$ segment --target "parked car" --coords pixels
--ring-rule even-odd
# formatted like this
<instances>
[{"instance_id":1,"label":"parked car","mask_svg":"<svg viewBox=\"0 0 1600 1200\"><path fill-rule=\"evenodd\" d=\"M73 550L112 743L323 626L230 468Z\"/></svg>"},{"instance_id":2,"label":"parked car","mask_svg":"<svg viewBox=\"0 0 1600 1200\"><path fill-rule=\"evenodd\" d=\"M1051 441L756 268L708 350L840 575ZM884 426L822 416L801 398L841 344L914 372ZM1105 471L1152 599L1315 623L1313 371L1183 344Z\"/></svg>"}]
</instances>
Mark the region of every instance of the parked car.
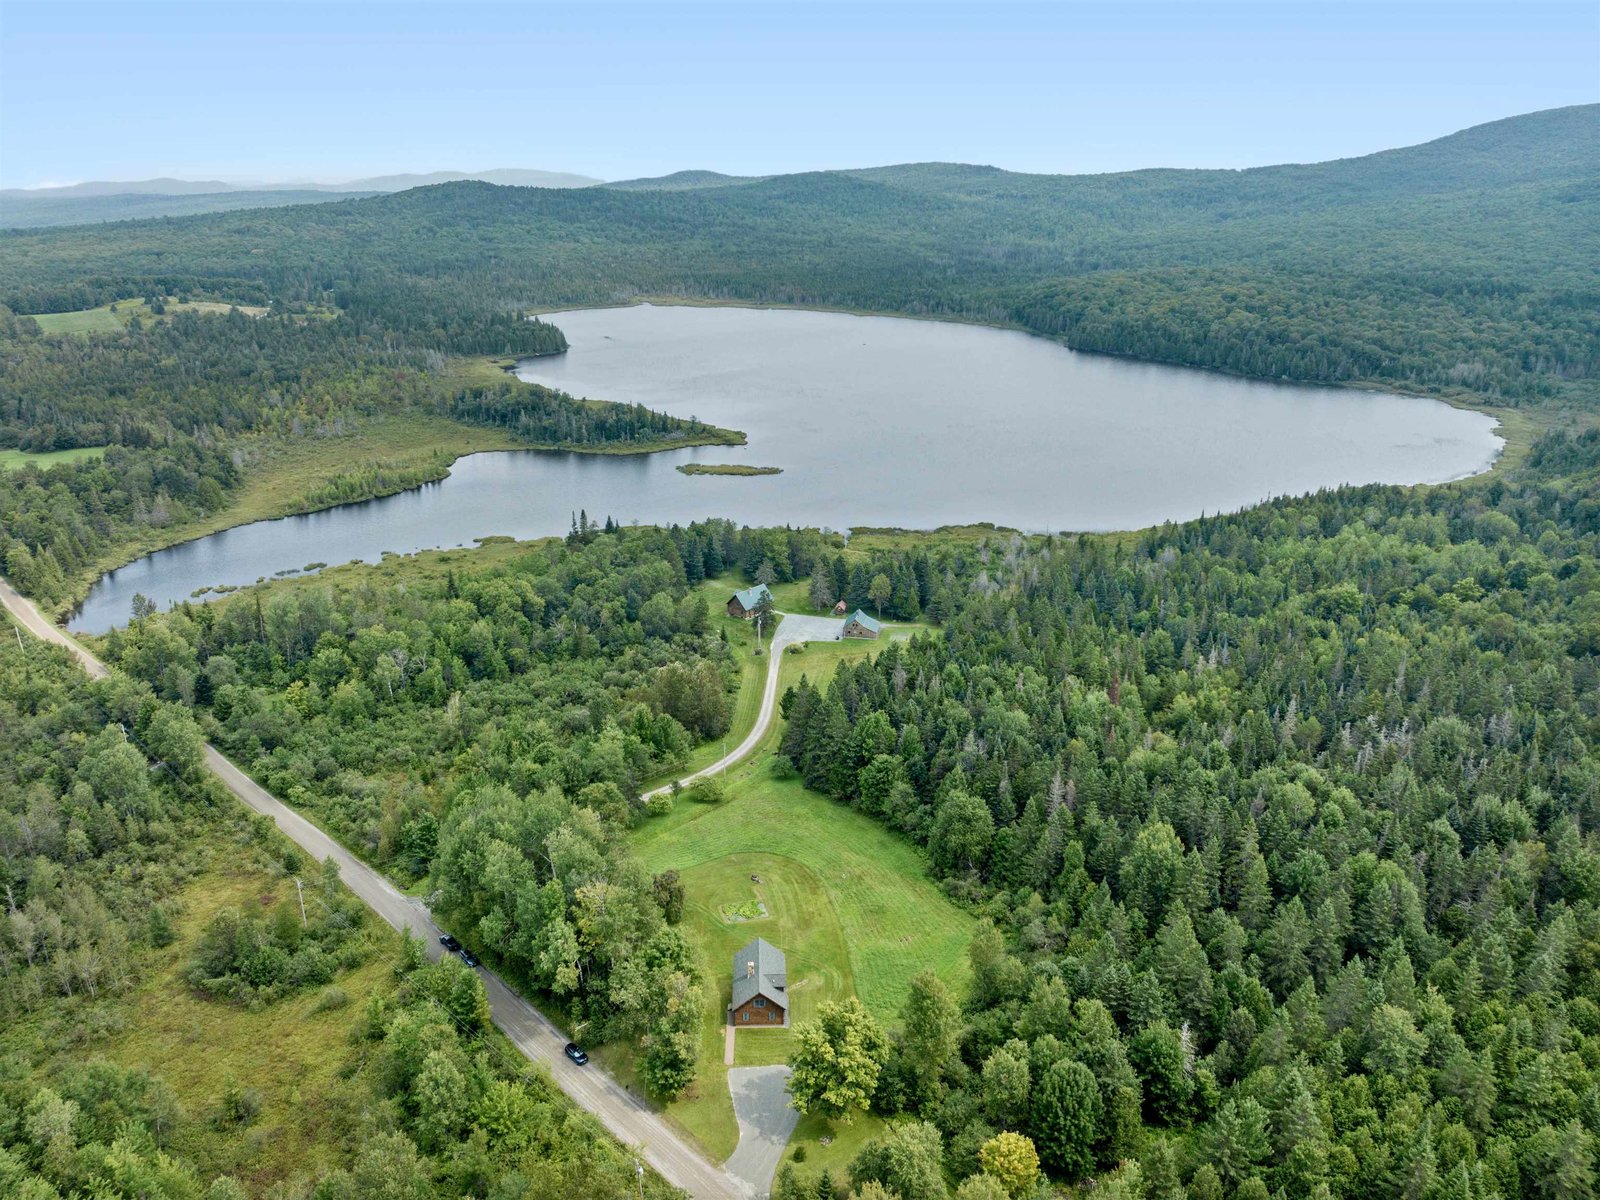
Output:
<instances>
[{"instance_id":1,"label":"parked car","mask_svg":"<svg viewBox=\"0 0 1600 1200\"><path fill-rule=\"evenodd\" d=\"M440 942L447 952L458 953L461 949L461 945L457 939L452 935L447 933L440 936Z\"/></svg>"},{"instance_id":2,"label":"parked car","mask_svg":"<svg viewBox=\"0 0 1600 1200\"><path fill-rule=\"evenodd\" d=\"M470 968L476 969L480 965L480 961L468 948L460 947L457 952L461 960Z\"/></svg>"},{"instance_id":3,"label":"parked car","mask_svg":"<svg viewBox=\"0 0 1600 1200\"><path fill-rule=\"evenodd\" d=\"M574 1063L579 1066L586 1065L589 1060L588 1054L575 1043L569 1042L564 1049L565 1055Z\"/></svg>"}]
</instances>

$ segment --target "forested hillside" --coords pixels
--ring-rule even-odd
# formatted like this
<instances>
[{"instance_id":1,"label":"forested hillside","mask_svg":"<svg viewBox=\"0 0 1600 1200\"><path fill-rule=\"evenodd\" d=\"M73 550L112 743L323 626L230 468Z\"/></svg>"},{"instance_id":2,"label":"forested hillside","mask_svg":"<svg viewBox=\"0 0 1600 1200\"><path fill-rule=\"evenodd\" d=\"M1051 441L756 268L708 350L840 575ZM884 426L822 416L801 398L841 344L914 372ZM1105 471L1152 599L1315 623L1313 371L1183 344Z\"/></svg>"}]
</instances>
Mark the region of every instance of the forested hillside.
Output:
<instances>
[{"instance_id":1,"label":"forested hillside","mask_svg":"<svg viewBox=\"0 0 1600 1200\"><path fill-rule=\"evenodd\" d=\"M458 183L344 204L221 214L146 225L6 234L0 270L0 297L20 312L76 308L158 288L235 292L390 313L608 302L650 293L845 306L1011 322L1086 349L1299 380L1375 381L1522 403L1561 396L1593 377L1600 360L1599 294L1589 265L1599 256L1600 107L1548 111L1476 128L1426 145L1333 163L1239 171L1147 171L1105 176L1023 176L981 167L929 164L738 181L689 173L644 187L545 190Z\"/></svg>"},{"instance_id":2,"label":"forested hillside","mask_svg":"<svg viewBox=\"0 0 1600 1200\"><path fill-rule=\"evenodd\" d=\"M993 923L972 945L973 988L942 1058L889 1054L872 1103L928 1124L864 1155L856 1170L912 1200L943 1197L937 1168L973 1172L979 1148L1003 1130L1031 1137L1047 1171L1065 1181L1123 1167L1114 1195L1129 1197L1579 1197L1593 1194L1600 1121L1600 759L1600 572L1600 434L1550 436L1515 477L1416 493L1390 488L1348 489L1120 539L998 541L936 562L945 631L838 671L828 689L791 689L782 751L810 785L885 822L926 847L935 873ZM921 1017L914 1047L942 1044Z\"/></svg>"}]
</instances>

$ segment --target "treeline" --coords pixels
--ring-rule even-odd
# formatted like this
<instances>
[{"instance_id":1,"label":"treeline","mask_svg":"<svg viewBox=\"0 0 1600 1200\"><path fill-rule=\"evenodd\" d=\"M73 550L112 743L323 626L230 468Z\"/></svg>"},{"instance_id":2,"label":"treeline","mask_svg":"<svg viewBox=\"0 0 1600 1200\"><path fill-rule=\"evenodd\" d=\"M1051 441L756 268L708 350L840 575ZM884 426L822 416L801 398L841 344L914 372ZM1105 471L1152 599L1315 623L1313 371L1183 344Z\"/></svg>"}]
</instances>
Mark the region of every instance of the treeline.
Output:
<instances>
[{"instance_id":1,"label":"treeline","mask_svg":"<svg viewBox=\"0 0 1600 1200\"><path fill-rule=\"evenodd\" d=\"M139 317L122 332L45 336L30 318L0 312L0 445L36 451L113 444L144 448L180 437L219 437L242 432L290 432L342 410L368 411L385 406L424 406L435 397L423 374L442 365L439 355L484 354L471 327L397 329L349 315L326 318L275 312L252 318L236 310L223 314L178 313L148 322ZM552 353L566 348L560 331L544 322L495 315L478 324L511 326L523 341L515 354ZM483 334L498 347L499 334Z\"/></svg>"},{"instance_id":2,"label":"treeline","mask_svg":"<svg viewBox=\"0 0 1600 1200\"><path fill-rule=\"evenodd\" d=\"M162 704L128 680L90 686L62 654L13 638L0 651L0 898L0 1010L19 1015L59 997L116 995L140 981L140 949L170 943L169 899L206 861L190 844L205 818L199 801L202 740L194 720L179 706ZM152 771L152 759L166 768Z\"/></svg>"},{"instance_id":3,"label":"treeline","mask_svg":"<svg viewBox=\"0 0 1600 1200\"><path fill-rule=\"evenodd\" d=\"M944 1197L945 1179L980 1171L980 1150L1006 1130L1029 1139L1050 1176L1071 1181L1114 1169L1118 1196L1172 1197L1577 1197L1593 1194L1600 1132L1600 765L1593 748L1600 730L1600 432L1547 437L1513 476L1421 491L1351 488L1149 532L1133 543L1095 538L1000 541L942 554L945 630L840 669L826 690L804 681L785 695L782 755L810 784L922 843L946 888L993 923L972 945L973 988L944 1043L928 1033L930 1001L906 1015L923 1051L879 1056L871 1103L922 1122L860 1167L908 1200Z\"/></svg>"},{"instance_id":4,"label":"treeline","mask_svg":"<svg viewBox=\"0 0 1600 1200\"><path fill-rule=\"evenodd\" d=\"M1517 286L1484 291L1447 283L1443 289L1403 278L1375 281L1332 274L1189 268L1157 271L1113 272L1039 285L1013 298L1006 315L1022 327L1058 338L1077 349L1211 368L1248 376L1324 382L1391 379L1438 392L1477 393L1512 402L1535 401L1560 395L1564 381L1600 375L1599 295L1553 299Z\"/></svg>"},{"instance_id":5,"label":"treeline","mask_svg":"<svg viewBox=\"0 0 1600 1200\"><path fill-rule=\"evenodd\" d=\"M581 546L546 543L504 566L345 587L309 586L178 608L108 635L108 657L153 686L162 698L194 704L214 737L272 791L307 810L346 844L405 878L427 873L456 788L493 783L523 794L553 787L623 826L637 820L641 784L678 766L695 743L727 731L732 657L712 628L704 599L689 594L668 533L641 528L598 537Z\"/></svg>"},{"instance_id":6,"label":"treeline","mask_svg":"<svg viewBox=\"0 0 1600 1200\"><path fill-rule=\"evenodd\" d=\"M575 401L571 395L539 385L509 382L501 386L461 389L440 406L445 414L469 424L503 428L520 440L533 444L567 447L607 446L667 443L703 444L711 441L742 445L743 436L703 424L697 419L683 419L636 404Z\"/></svg>"}]
</instances>

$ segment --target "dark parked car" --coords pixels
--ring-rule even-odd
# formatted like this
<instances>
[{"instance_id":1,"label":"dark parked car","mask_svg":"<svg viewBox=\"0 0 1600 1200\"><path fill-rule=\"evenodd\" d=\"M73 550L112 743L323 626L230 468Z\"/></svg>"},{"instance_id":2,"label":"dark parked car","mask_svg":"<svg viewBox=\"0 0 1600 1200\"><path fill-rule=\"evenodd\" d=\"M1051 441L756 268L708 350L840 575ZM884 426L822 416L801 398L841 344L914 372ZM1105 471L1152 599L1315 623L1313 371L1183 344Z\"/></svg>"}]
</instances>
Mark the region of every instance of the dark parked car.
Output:
<instances>
[{"instance_id":1,"label":"dark parked car","mask_svg":"<svg viewBox=\"0 0 1600 1200\"><path fill-rule=\"evenodd\" d=\"M480 961L468 948L460 947L457 952L461 960L470 968L476 968L480 965Z\"/></svg>"},{"instance_id":2,"label":"dark parked car","mask_svg":"<svg viewBox=\"0 0 1600 1200\"><path fill-rule=\"evenodd\" d=\"M568 1042L564 1049L566 1056L578 1066L586 1065L589 1060L588 1054L575 1043Z\"/></svg>"},{"instance_id":3,"label":"dark parked car","mask_svg":"<svg viewBox=\"0 0 1600 1200\"><path fill-rule=\"evenodd\" d=\"M439 940L442 946L449 952L455 953L460 951L461 945L457 939L452 935L447 933L442 935Z\"/></svg>"}]
</instances>

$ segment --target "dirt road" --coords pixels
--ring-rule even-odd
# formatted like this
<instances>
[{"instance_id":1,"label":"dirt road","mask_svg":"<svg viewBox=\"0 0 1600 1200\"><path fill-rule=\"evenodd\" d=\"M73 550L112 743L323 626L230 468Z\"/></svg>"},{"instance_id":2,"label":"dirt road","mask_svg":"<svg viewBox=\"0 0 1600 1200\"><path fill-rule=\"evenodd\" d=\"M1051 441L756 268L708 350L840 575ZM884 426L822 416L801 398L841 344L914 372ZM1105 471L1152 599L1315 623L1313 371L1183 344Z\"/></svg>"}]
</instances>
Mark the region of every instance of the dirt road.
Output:
<instances>
[{"instance_id":1,"label":"dirt road","mask_svg":"<svg viewBox=\"0 0 1600 1200\"><path fill-rule=\"evenodd\" d=\"M538 1010L511 990L493 972L480 968L495 1023L527 1058L547 1066L555 1082L577 1103L595 1115L617 1140L631 1147L669 1182L701 1200L749 1200L750 1190L719 1166L708 1161L643 1102L620 1085L596 1063L577 1068L564 1057L566 1038ZM347 887L393 928L410 930L423 940L432 958L441 955L440 930L423 902L404 895L377 871L358 860L318 827L259 786L209 743L205 751L207 766L232 793L250 808L271 818L282 832L318 862L333 858ZM0 578L0 603L35 637L69 648L90 676L101 679L109 673L104 664L69 638L5 581ZM770 672L768 696L775 695L777 671Z\"/></svg>"}]
</instances>

